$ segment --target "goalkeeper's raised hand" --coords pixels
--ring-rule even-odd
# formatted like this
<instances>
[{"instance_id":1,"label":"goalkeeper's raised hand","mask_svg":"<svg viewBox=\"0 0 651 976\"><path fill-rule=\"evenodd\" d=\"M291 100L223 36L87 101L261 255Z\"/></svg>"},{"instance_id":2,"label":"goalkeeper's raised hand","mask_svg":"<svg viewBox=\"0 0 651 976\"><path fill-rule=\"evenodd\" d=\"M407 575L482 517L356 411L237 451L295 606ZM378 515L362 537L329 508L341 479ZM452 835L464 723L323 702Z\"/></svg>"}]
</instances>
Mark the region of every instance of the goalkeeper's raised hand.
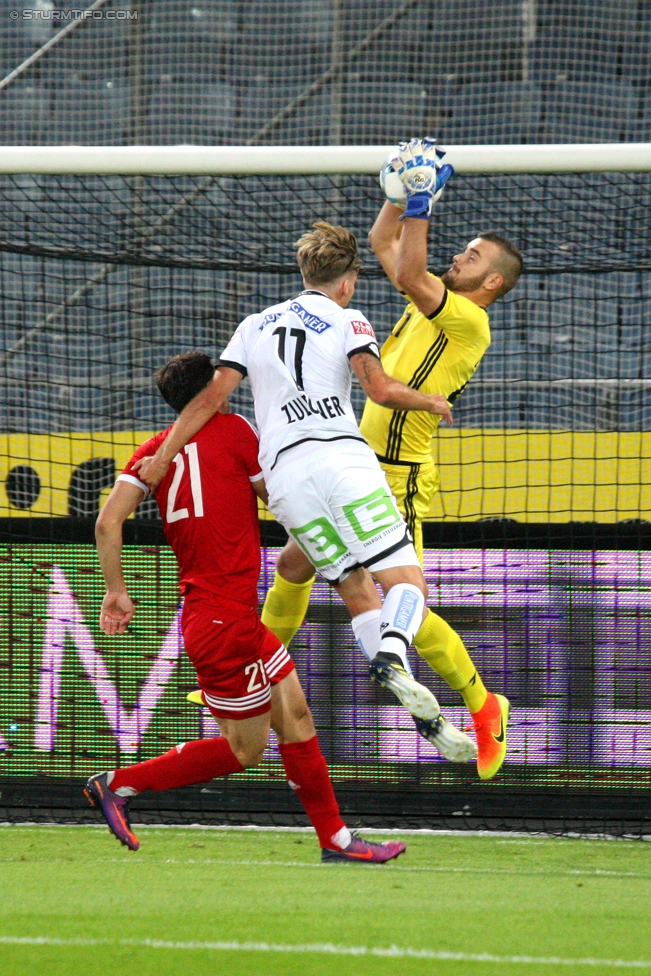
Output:
<instances>
[{"instance_id":1,"label":"goalkeeper's raised hand","mask_svg":"<svg viewBox=\"0 0 651 976\"><path fill-rule=\"evenodd\" d=\"M408 143L400 143L399 151L393 162L393 166L405 188L407 200L403 217L414 217L428 219L433 205L440 197L445 185L454 173L453 167L448 164L442 164L441 160L445 153L432 139L427 137L422 139L413 139Z\"/></svg>"}]
</instances>

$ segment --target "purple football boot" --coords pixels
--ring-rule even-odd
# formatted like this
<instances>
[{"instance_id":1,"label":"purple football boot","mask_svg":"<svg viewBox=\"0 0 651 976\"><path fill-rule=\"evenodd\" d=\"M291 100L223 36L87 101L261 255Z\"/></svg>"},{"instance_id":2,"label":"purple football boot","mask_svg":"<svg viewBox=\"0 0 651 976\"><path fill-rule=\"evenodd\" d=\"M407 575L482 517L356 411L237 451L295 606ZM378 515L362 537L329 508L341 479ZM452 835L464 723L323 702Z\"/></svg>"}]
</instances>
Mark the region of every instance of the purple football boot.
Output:
<instances>
[{"instance_id":1,"label":"purple football boot","mask_svg":"<svg viewBox=\"0 0 651 976\"><path fill-rule=\"evenodd\" d=\"M91 777L87 782L84 792L91 805L97 807L104 817L111 831L122 844L134 851L139 849L139 841L131 829L128 812L129 800L113 792L107 785L107 772Z\"/></svg>"},{"instance_id":2,"label":"purple football boot","mask_svg":"<svg viewBox=\"0 0 651 976\"><path fill-rule=\"evenodd\" d=\"M401 842L394 842L388 841L381 844L370 843L360 837L353 837L351 842L344 850L338 850L322 848L321 853L321 862L345 862L372 863L384 863L394 859L406 851L406 844Z\"/></svg>"}]
</instances>

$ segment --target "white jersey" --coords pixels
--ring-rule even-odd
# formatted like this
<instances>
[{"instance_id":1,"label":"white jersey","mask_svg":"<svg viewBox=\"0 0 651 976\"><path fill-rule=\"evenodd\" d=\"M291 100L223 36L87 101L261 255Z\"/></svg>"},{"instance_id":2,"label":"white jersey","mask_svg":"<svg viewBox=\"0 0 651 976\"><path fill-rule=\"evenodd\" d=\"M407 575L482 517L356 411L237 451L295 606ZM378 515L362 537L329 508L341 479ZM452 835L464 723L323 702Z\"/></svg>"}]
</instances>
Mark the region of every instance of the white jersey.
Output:
<instances>
[{"instance_id":1,"label":"white jersey","mask_svg":"<svg viewBox=\"0 0 651 976\"><path fill-rule=\"evenodd\" d=\"M286 450L311 440L327 442L351 438L363 442L350 401L351 377L349 358L357 352L366 351L380 357L373 328L362 313L354 309L344 309L322 293L307 290L295 298L270 307L243 320L220 358L220 365L236 369L251 380L256 420L260 435L260 463L266 478Z\"/></svg>"}]
</instances>

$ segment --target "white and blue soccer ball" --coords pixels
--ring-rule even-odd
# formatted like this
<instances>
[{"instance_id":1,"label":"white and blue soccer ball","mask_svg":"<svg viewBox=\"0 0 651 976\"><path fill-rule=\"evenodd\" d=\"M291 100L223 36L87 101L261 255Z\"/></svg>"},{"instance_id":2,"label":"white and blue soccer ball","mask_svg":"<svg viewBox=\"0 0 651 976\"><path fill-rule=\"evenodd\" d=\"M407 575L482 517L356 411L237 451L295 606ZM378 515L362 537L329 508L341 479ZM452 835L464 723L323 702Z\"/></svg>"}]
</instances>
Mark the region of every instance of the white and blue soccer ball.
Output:
<instances>
[{"instance_id":1,"label":"white and blue soccer ball","mask_svg":"<svg viewBox=\"0 0 651 976\"><path fill-rule=\"evenodd\" d=\"M382 167L380 172L379 179L380 185L388 201L397 206L403 209L405 209L407 196L404 184L392 165L393 160L398 158L397 150L395 154L387 158Z\"/></svg>"}]
</instances>

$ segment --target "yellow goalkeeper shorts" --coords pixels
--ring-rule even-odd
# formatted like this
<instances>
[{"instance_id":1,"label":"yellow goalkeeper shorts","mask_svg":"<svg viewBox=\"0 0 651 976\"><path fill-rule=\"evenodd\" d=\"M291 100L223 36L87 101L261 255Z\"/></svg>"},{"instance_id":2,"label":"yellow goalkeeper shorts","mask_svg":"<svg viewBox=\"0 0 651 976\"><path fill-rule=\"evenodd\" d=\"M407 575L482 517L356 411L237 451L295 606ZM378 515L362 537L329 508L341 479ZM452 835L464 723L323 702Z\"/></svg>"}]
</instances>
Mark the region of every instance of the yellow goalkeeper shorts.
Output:
<instances>
[{"instance_id":1,"label":"yellow goalkeeper shorts","mask_svg":"<svg viewBox=\"0 0 651 976\"><path fill-rule=\"evenodd\" d=\"M388 484L409 527L418 557L422 565L423 557L422 520L428 516L434 495L439 489L440 481L438 470L432 460L420 463L412 463L395 464L379 461L386 476Z\"/></svg>"}]
</instances>

